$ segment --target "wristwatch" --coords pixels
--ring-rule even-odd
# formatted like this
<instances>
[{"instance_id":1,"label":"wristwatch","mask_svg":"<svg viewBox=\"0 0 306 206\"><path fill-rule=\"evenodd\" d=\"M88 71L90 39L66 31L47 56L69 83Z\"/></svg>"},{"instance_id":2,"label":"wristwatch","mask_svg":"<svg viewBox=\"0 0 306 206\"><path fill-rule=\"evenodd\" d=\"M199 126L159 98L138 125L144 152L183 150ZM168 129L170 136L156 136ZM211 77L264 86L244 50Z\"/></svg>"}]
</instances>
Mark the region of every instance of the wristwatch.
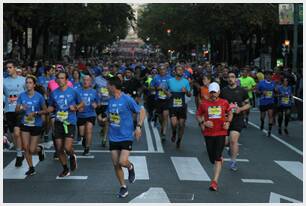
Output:
<instances>
[{"instance_id":1,"label":"wristwatch","mask_svg":"<svg viewBox=\"0 0 306 206\"><path fill-rule=\"evenodd\" d=\"M136 127L139 127L141 130L142 126L139 124L138 123Z\"/></svg>"}]
</instances>

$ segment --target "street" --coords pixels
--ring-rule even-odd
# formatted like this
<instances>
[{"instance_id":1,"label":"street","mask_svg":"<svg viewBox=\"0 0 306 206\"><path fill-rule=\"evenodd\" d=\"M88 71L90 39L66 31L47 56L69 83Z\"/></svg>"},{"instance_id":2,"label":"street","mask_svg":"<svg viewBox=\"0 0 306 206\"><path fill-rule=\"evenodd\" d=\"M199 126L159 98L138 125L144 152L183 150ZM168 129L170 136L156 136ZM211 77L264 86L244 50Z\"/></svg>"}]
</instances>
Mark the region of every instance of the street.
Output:
<instances>
[{"instance_id":1,"label":"street","mask_svg":"<svg viewBox=\"0 0 306 206\"><path fill-rule=\"evenodd\" d=\"M252 109L249 120L249 126L243 130L240 140L240 149L238 159L238 171L234 172L229 169L228 165L229 157L225 149L224 154L225 161L223 167L218 192L213 192L208 190L209 183L213 173L213 167L209 162L203 138L194 115L195 111L194 101L190 101L188 105L188 113L184 138L180 149L176 149L170 138L170 124L167 134L167 139L165 143L161 143L158 130L154 125L146 120L142 129L142 139L138 142L134 142L130 160L135 164L136 180L134 184L127 183L129 194L127 198L119 199L116 195L119 189L119 184L115 176L108 148L102 148L98 139L99 127L95 125L93 145L90 156L82 156L83 149L81 145L74 145L78 156L78 169L72 173L70 177L60 178L56 177L61 169L61 165L53 157L54 149L51 142L44 143L47 156L43 162L38 162L38 157L34 156L33 160L38 174L27 178L23 173L28 169L25 159L21 168L15 168L15 151L4 151L3 174L4 179L3 192L4 203L21 203L25 202L34 203L100 203L159 202L184 203L261 203L278 202L282 203L303 201L303 150L302 122L296 121L288 123L289 136L278 135L276 127L272 131L272 137L266 137L265 133L259 130L259 113L257 108Z\"/></svg>"}]
</instances>

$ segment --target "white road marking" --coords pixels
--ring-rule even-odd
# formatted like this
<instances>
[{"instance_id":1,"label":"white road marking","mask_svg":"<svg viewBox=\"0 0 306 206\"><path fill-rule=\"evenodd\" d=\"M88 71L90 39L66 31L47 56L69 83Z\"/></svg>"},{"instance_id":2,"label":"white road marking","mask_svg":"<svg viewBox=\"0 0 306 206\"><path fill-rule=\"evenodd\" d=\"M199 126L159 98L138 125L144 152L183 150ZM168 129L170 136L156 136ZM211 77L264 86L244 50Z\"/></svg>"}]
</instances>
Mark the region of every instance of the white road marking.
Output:
<instances>
[{"instance_id":1,"label":"white road marking","mask_svg":"<svg viewBox=\"0 0 306 206\"><path fill-rule=\"evenodd\" d=\"M153 142L151 134L149 127L148 121L147 118L145 118L144 123L144 127L147 139L148 149L149 152L154 152L155 150L153 144Z\"/></svg>"},{"instance_id":2,"label":"white road marking","mask_svg":"<svg viewBox=\"0 0 306 206\"><path fill-rule=\"evenodd\" d=\"M165 153L163 152L155 151L151 152L147 150L134 150L136 151L131 151L131 153ZM91 153L110 153L110 151L108 150L90 150ZM50 149L52 150L45 150L46 153L53 153L56 151L54 150ZM14 150L7 150L9 151L5 151L3 152L12 153L16 153L16 151ZM74 152L79 153L83 153L83 150L74 150Z\"/></svg>"},{"instance_id":3,"label":"white road marking","mask_svg":"<svg viewBox=\"0 0 306 206\"><path fill-rule=\"evenodd\" d=\"M302 181L303 181L303 164L301 162L297 161L275 161L277 164L290 173Z\"/></svg>"},{"instance_id":4,"label":"white road marking","mask_svg":"<svg viewBox=\"0 0 306 206\"><path fill-rule=\"evenodd\" d=\"M130 201L129 203L170 203L170 201L166 193L163 188L155 187L150 187L149 190L139 195L135 198Z\"/></svg>"},{"instance_id":5,"label":"white road marking","mask_svg":"<svg viewBox=\"0 0 306 206\"><path fill-rule=\"evenodd\" d=\"M22 165L21 167L15 167L15 163L16 159L14 159L4 168L3 173L3 179L25 179L27 176L25 174L28 170L29 168L27 163L25 159L23 160ZM32 156L33 165L34 167L39 163L39 159L38 156L34 155L36 156Z\"/></svg>"},{"instance_id":6,"label":"white road marking","mask_svg":"<svg viewBox=\"0 0 306 206\"><path fill-rule=\"evenodd\" d=\"M273 192L271 192L270 195L269 203L281 203L281 201L279 200L283 199L293 203L302 203L302 202L292 198L290 198L286 196L281 195Z\"/></svg>"},{"instance_id":7,"label":"white road marking","mask_svg":"<svg viewBox=\"0 0 306 206\"><path fill-rule=\"evenodd\" d=\"M162 148L161 140L158 130L154 126L153 122L151 122L151 126L154 134L157 150L157 152L164 153L163 146Z\"/></svg>"},{"instance_id":8,"label":"white road marking","mask_svg":"<svg viewBox=\"0 0 306 206\"><path fill-rule=\"evenodd\" d=\"M138 180L149 180L149 175L146 158L145 156L130 156L129 159L130 162L133 163L133 164L135 168L135 175L136 175L135 179ZM128 179L128 172L126 168L123 168L124 174L125 179Z\"/></svg>"},{"instance_id":9,"label":"white road marking","mask_svg":"<svg viewBox=\"0 0 306 206\"><path fill-rule=\"evenodd\" d=\"M283 144L298 154L302 156L303 156L303 152L298 149L290 144L281 139L275 135L273 134L271 134L271 137ZM248 123L254 127L258 129L259 129L261 128L257 125L249 121ZM264 129L263 132L267 134L267 130Z\"/></svg>"},{"instance_id":10,"label":"white road marking","mask_svg":"<svg viewBox=\"0 0 306 206\"><path fill-rule=\"evenodd\" d=\"M241 178L242 182L247 183L262 183L269 184L273 184L275 183L271 180L263 179L242 179Z\"/></svg>"},{"instance_id":11,"label":"white road marking","mask_svg":"<svg viewBox=\"0 0 306 206\"><path fill-rule=\"evenodd\" d=\"M77 159L93 159L96 157L92 155L87 156L79 155L78 154Z\"/></svg>"},{"instance_id":12,"label":"white road marking","mask_svg":"<svg viewBox=\"0 0 306 206\"><path fill-rule=\"evenodd\" d=\"M87 180L88 178L88 176L71 176L61 177L57 176L56 179L61 180Z\"/></svg>"},{"instance_id":13,"label":"white road marking","mask_svg":"<svg viewBox=\"0 0 306 206\"><path fill-rule=\"evenodd\" d=\"M180 180L202 181L210 181L210 179L208 175L202 166L199 161L196 157L171 157L171 159L174 165L176 171Z\"/></svg>"},{"instance_id":14,"label":"white road marking","mask_svg":"<svg viewBox=\"0 0 306 206\"><path fill-rule=\"evenodd\" d=\"M236 159L236 162L249 162L249 160L247 159ZM224 158L224 161L231 161L231 159L229 158Z\"/></svg>"}]
</instances>

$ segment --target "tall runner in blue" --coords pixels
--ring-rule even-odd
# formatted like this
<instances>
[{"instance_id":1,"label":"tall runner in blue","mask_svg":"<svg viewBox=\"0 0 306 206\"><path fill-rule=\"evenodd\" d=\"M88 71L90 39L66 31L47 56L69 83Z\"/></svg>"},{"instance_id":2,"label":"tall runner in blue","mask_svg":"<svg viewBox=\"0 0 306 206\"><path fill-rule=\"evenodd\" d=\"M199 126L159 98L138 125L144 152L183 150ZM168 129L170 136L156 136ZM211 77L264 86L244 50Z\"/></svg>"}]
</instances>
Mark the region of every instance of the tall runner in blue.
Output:
<instances>
[{"instance_id":1,"label":"tall runner in blue","mask_svg":"<svg viewBox=\"0 0 306 206\"><path fill-rule=\"evenodd\" d=\"M69 176L70 172L67 165L67 153L70 157L70 168L73 172L77 167L77 163L76 156L73 149L73 143L75 128L77 122L76 111L81 110L84 104L80 96L74 89L67 86L68 78L68 73L61 71L56 76L59 87L51 93L49 101L48 112L55 112L54 135L56 146L57 152L59 155L59 159L63 167L63 171L59 175L59 177Z\"/></svg>"},{"instance_id":2,"label":"tall runner in blue","mask_svg":"<svg viewBox=\"0 0 306 206\"><path fill-rule=\"evenodd\" d=\"M187 106L185 100L185 96L186 94L189 98L191 95L191 90L189 82L186 78L183 77L184 69L182 66L178 65L175 69L175 77L170 79L168 82L169 91L168 94L170 97L170 114L172 129L172 136L171 138L172 142L176 142L176 148L180 148L180 145L183 137L185 125L185 121L187 117ZM177 126L178 128L178 136L177 141L176 141L177 133Z\"/></svg>"},{"instance_id":3,"label":"tall runner in blue","mask_svg":"<svg viewBox=\"0 0 306 206\"><path fill-rule=\"evenodd\" d=\"M35 168L34 168L32 160L32 155L37 154L39 155L39 160L43 161L45 157L43 148L40 144L38 147L39 138L41 134L43 124L42 119L42 115L47 114L47 109L44 97L39 93L34 90L36 86L36 81L37 81L35 76L28 76L26 79L26 83L27 91L21 94L17 101L16 112L21 112L21 137L26 159L29 166L29 170L25 174L29 176L36 174Z\"/></svg>"},{"instance_id":4,"label":"tall runner in blue","mask_svg":"<svg viewBox=\"0 0 306 206\"><path fill-rule=\"evenodd\" d=\"M77 89L77 91L80 95L85 105L83 109L78 112L77 113L77 124L79 128L79 135L83 137L82 144L84 148L84 150L83 155L87 155L91 154L89 152L91 144L92 144L93 128L95 124L96 116L95 108L97 107L97 94L95 89L91 88L92 83L92 79L90 75L85 75L83 78L83 87L79 89Z\"/></svg>"},{"instance_id":5,"label":"tall runner in blue","mask_svg":"<svg viewBox=\"0 0 306 206\"><path fill-rule=\"evenodd\" d=\"M135 174L134 165L128 160L132 147L134 136L138 141L141 136L141 129L145 116L145 109L139 106L133 98L126 94L121 91L122 83L118 77L110 78L108 87L111 95L107 111L109 123L109 130L108 132L110 149L115 172L121 186L119 191L118 196L122 198L128 196L128 190L124 180L124 174L122 168L123 167L127 168L129 173L129 182L132 183L135 181ZM134 131L133 116L134 112L135 113L139 114L138 118L138 122L135 130Z\"/></svg>"}]
</instances>

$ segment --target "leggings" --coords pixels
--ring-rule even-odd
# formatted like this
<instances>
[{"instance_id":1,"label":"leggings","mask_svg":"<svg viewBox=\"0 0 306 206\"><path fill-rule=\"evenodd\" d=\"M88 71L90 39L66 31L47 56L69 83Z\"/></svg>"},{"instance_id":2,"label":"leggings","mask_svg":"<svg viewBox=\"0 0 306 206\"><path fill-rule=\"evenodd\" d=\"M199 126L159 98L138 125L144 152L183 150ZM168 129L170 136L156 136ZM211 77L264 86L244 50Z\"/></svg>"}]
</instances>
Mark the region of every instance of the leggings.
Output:
<instances>
[{"instance_id":1,"label":"leggings","mask_svg":"<svg viewBox=\"0 0 306 206\"><path fill-rule=\"evenodd\" d=\"M280 128L282 125L283 119L284 113L285 115L285 127L287 127L290 119L290 111L291 113L290 109L292 108L288 107L279 107L278 112L278 123Z\"/></svg>"}]
</instances>

